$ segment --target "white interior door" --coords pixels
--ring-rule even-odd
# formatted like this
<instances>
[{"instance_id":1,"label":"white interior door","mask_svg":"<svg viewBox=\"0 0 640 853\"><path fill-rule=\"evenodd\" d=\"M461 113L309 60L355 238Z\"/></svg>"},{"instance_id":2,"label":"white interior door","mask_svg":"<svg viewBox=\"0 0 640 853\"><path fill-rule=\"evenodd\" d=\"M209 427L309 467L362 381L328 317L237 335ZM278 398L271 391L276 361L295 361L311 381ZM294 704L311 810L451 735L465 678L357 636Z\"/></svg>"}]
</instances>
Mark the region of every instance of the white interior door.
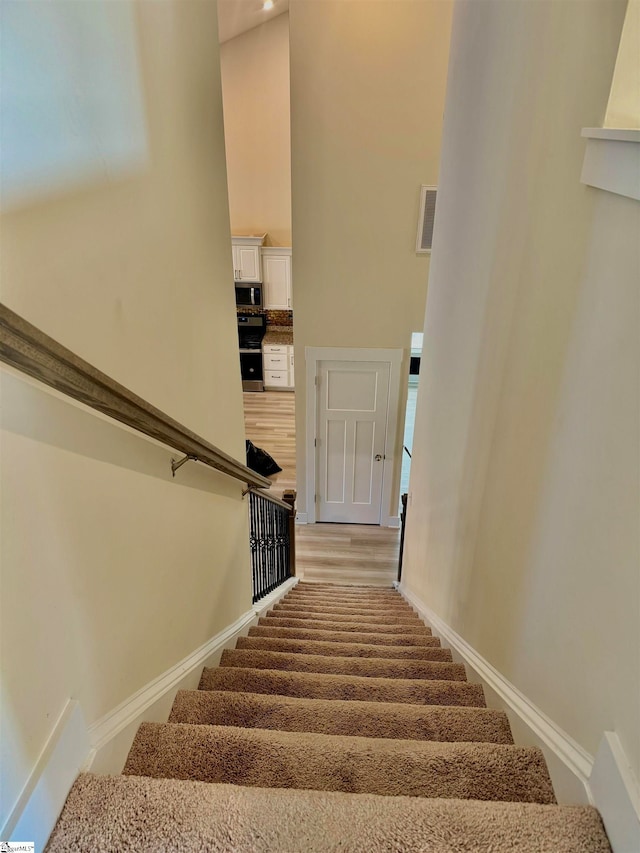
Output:
<instances>
[{"instance_id":1,"label":"white interior door","mask_svg":"<svg viewBox=\"0 0 640 853\"><path fill-rule=\"evenodd\" d=\"M317 376L317 410L318 421L316 434L317 470L316 486L317 490L316 520L322 522L379 524L381 520L383 469L387 424L390 374L390 364L385 362L351 361L319 361Z\"/></svg>"}]
</instances>

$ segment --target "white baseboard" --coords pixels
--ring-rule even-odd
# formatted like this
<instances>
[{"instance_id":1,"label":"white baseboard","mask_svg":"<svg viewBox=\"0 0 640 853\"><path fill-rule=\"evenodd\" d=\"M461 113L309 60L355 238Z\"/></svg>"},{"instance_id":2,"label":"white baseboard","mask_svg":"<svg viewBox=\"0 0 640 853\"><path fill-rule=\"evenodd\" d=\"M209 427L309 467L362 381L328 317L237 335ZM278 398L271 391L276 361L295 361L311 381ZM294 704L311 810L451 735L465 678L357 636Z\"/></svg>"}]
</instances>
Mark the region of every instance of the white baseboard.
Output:
<instances>
[{"instance_id":1,"label":"white baseboard","mask_svg":"<svg viewBox=\"0 0 640 853\"><path fill-rule=\"evenodd\" d=\"M144 686L90 726L89 731L91 752L83 770L101 773L120 773L138 727L142 721L166 721L175 693L181 689L196 689L203 666L215 665L226 645L235 641L256 617L252 608L240 616L237 620L186 657Z\"/></svg>"},{"instance_id":2,"label":"white baseboard","mask_svg":"<svg viewBox=\"0 0 640 853\"><path fill-rule=\"evenodd\" d=\"M619 739L615 732L605 732L598 750L589 782L594 805L598 808L614 853L633 853L640 850L640 788L627 759Z\"/></svg>"},{"instance_id":3,"label":"white baseboard","mask_svg":"<svg viewBox=\"0 0 640 853\"><path fill-rule=\"evenodd\" d=\"M217 667L223 649L234 647L239 636L245 635L258 618L298 582L298 578L291 578L247 611L233 623L213 637L209 641L142 688L88 728L92 751L83 769L101 773L120 773L139 725L144 721L166 722L177 690L197 689L203 667Z\"/></svg>"},{"instance_id":4,"label":"white baseboard","mask_svg":"<svg viewBox=\"0 0 640 853\"><path fill-rule=\"evenodd\" d=\"M500 708L508 713L516 742L525 742L540 746L544 753L558 800L562 802L593 803L589 782L595 759L494 667L416 596L401 584L397 587L405 598L431 626L434 632L455 652L483 685L489 706Z\"/></svg>"},{"instance_id":5,"label":"white baseboard","mask_svg":"<svg viewBox=\"0 0 640 853\"><path fill-rule=\"evenodd\" d=\"M79 701L69 699L44 747L32 772L6 822L0 829L0 839L34 841L36 850L43 850L79 771L120 774L138 726L144 721L167 721L176 692L181 689L196 689L204 666L216 666L224 648L233 646L239 636L247 633L250 626L257 623L259 617L298 583L298 578L291 578L199 648L146 685L88 728Z\"/></svg>"},{"instance_id":6,"label":"white baseboard","mask_svg":"<svg viewBox=\"0 0 640 853\"><path fill-rule=\"evenodd\" d=\"M298 580L291 579L246 612L233 623L185 658L139 690L89 728L91 752L83 770L101 773L120 773L123 766L139 725L144 721L154 721L163 722L167 719L177 690L196 689L203 668L216 666L224 649L233 647L238 637L247 633L252 624L257 622L258 615L285 594Z\"/></svg>"},{"instance_id":7,"label":"white baseboard","mask_svg":"<svg viewBox=\"0 0 640 853\"><path fill-rule=\"evenodd\" d=\"M296 516L296 524L308 524L308 513L304 513L298 512Z\"/></svg>"},{"instance_id":8,"label":"white baseboard","mask_svg":"<svg viewBox=\"0 0 640 853\"><path fill-rule=\"evenodd\" d=\"M385 526L391 528L400 528L400 516L389 516L386 521Z\"/></svg>"},{"instance_id":9,"label":"white baseboard","mask_svg":"<svg viewBox=\"0 0 640 853\"><path fill-rule=\"evenodd\" d=\"M299 578L293 577L281 585L274 591L257 602L253 605L253 609L256 619L263 616L268 610L288 593L299 582Z\"/></svg>"},{"instance_id":10,"label":"white baseboard","mask_svg":"<svg viewBox=\"0 0 640 853\"><path fill-rule=\"evenodd\" d=\"M89 751L88 731L80 705L77 700L69 699L55 725L15 805L0 832L0 839L34 842L36 851L42 851L61 811L69 791L83 764Z\"/></svg>"}]
</instances>

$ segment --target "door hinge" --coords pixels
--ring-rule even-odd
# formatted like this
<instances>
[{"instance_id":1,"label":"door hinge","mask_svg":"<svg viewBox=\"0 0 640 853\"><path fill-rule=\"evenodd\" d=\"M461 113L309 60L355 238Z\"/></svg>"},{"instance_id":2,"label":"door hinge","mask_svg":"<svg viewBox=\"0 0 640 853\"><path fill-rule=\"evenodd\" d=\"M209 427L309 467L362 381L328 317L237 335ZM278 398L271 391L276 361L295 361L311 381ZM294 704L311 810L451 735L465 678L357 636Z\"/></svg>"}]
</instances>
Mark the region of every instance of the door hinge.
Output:
<instances>
[{"instance_id":1,"label":"door hinge","mask_svg":"<svg viewBox=\"0 0 640 853\"><path fill-rule=\"evenodd\" d=\"M317 438L314 438L314 447L317 447Z\"/></svg>"},{"instance_id":2,"label":"door hinge","mask_svg":"<svg viewBox=\"0 0 640 853\"><path fill-rule=\"evenodd\" d=\"M319 497L316 493L314 496L314 503L318 503Z\"/></svg>"}]
</instances>

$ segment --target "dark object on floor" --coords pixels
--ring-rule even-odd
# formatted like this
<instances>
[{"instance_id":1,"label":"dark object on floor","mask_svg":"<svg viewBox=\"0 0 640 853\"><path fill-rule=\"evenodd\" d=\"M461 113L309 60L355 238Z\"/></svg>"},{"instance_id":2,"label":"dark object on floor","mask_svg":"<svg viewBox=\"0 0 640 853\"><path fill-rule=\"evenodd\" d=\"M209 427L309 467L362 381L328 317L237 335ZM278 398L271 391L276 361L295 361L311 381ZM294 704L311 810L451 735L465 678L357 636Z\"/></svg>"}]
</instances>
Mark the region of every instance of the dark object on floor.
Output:
<instances>
[{"instance_id":1,"label":"dark object on floor","mask_svg":"<svg viewBox=\"0 0 640 853\"><path fill-rule=\"evenodd\" d=\"M246 446L247 466L258 473L264 476L270 476L283 470L266 451L254 445L251 440L246 440Z\"/></svg>"}]
</instances>

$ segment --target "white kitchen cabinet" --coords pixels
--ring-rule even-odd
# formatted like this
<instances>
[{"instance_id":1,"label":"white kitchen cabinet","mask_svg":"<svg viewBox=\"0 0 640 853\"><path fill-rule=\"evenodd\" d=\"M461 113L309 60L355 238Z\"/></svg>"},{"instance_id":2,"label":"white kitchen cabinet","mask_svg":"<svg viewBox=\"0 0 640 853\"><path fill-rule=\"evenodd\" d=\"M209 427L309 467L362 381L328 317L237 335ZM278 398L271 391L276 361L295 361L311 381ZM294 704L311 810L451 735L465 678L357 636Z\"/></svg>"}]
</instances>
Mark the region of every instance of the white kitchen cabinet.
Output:
<instances>
[{"instance_id":1,"label":"white kitchen cabinet","mask_svg":"<svg viewBox=\"0 0 640 853\"><path fill-rule=\"evenodd\" d=\"M265 308L273 310L289 310L293 308L292 296L291 249L280 247L263 247L261 251L263 271L264 293Z\"/></svg>"},{"instance_id":2,"label":"white kitchen cabinet","mask_svg":"<svg viewBox=\"0 0 640 853\"><path fill-rule=\"evenodd\" d=\"M234 277L235 281L262 282L261 249L265 234L261 236L241 237L232 237L232 246Z\"/></svg>"},{"instance_id":3,"label":"white kitchen cabinet","mask_svg":"<svg viewBox=\"0 0 640 853\"><path fill-rule=\"evenodd\" d=\"M264 385L266 389L270 388L288 390L294 390L294 378L293 367L294 363L293 346L285 345L263 345L263 363Z\"/></svg>"}]
</instances>

